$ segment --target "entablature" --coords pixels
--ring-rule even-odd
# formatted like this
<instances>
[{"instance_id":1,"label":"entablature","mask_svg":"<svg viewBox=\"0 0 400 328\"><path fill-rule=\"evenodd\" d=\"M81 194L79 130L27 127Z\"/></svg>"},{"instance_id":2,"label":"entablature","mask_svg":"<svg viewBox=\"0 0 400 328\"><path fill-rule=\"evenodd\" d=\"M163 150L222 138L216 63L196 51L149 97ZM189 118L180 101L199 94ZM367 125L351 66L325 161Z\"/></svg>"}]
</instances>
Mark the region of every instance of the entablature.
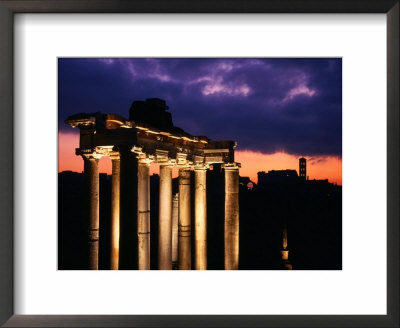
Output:
<instances>
[{"instance_id":1,"label":"entablature","mask_svg":"<svg viewBox=\"0 0 400 328\"><path fill-rule=\"evenodd\" d=\"M79 156L88 153L93 153L97 156L116 156L116 149L121 146L127 147L140 158L149 158L156 163L163 164L167 163L180 166L207 165L215 163L234 163L234 150L236 146L236 141L217 141L211 140L204 136L193 136L179 128L174 126L164 130L153 127L145 123L130 121L117 114L111 114L91 113L93 114L80 113L67 118L65 122L74 128L77 127L80 129L80 139L79 148L75 151Z\"/></svg>"}]
</instances>

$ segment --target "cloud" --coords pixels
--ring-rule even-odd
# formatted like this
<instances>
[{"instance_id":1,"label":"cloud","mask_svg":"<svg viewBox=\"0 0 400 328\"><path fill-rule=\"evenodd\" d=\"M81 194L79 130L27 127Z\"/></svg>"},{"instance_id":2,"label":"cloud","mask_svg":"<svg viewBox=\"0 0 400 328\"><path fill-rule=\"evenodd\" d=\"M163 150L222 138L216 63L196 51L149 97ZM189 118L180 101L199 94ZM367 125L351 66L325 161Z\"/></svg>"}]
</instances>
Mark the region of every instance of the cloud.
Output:
<instances>
[{"instance_id":1,"label":"cloud","mask_svg":"<svg viewBox=\"0 0 400 328\"><path fill-rule=\"evenodd\" d=\"M203 95L207 96L211 95L234 96L243 96L247 97L251 90L249 86L245 84L239 85L234 85L224 84L221 78L216 81L211 81L204 86L201 91Z\"/></svg>"},{"instance_id":2,"label":"cloud","mask_svg":"<svg viewBox=\"0 0 400 328\"><path fill-rule=\"evenodd\" d=\"M305 95L311 97L315 95L316 91L309 88L305 85L301 85L291 89L282 101L282 102L286 102L291 100L295 97L299 95Z\"/></svg>"},{"instance_id":3,"label":"cloud","mask_svg":"<svg viewBox=\"0 0 400 328\"><path fill-rule=\"evenodd\" d=\"M268 154L281 150L291 154L300 154L312 156L325 155L341 156L342 132L342 82L341 59L330 58L316 59L214 58L177 58L89 59L59 58L59 126L61 130L71 129L63 123L67 116L79 112L113 112L127 117L131 103L135 100L158 97L166 100L176 125L195 135L204 135L217 140L237 140L238 149L256 151Z\"/></svg>"},{"instance_id":4,"label":"cloud","mask_svg":"<svg viewBox=\"0 0 400 328\"><path fill-rule=\"evenodd\" d=\"M323 163L327 161L327 158L325 157L310 157L308 160L309 164L313 165Z\"/></svg>"},{"instance_id":5,"label":"cloud","mask_svg":"<svg viewBox=\"0 0 400 328\"><path fill-rule=\"evenodd\" d=\"M97 60L100 60L98 61L107 65L109 65L113 64L115 60L111 58L101 58Z\"/></svg>"}]
</instances>

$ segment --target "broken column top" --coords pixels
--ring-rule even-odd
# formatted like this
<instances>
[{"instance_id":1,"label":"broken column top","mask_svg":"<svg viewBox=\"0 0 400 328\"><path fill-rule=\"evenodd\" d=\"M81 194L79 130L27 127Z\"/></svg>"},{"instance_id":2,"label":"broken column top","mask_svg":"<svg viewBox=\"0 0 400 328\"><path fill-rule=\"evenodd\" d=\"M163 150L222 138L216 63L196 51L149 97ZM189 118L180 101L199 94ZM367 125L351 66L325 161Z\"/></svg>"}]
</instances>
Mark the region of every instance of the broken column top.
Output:
<instances>
[{"instance_id":1,"label":"broken column top","mask_svg":"<svg viewBox=\"0 0 400 328\"><path fill-rule=\"evenodd\" d=\"M164 100L157 98L150 98L145 101L135 101L133 102L129 111L129 120L139 123L145 124L152 127L165 131L171 131L174 127L172 119L171 113L167 112L168 108L169 108Z\"/></svg>"},{"instance_id":2,"label":"broken column top","mask_svg":"<svg viewBox=\"0 0 400 328\"><path fill-rule=\"evenodd\" d=\"M129 111L129 120L118 114L103 114L99 112L93 113L80 113L69 116L65 121L65 123L73 127L78 127L81 129L95 129L96 131L111 130L122 128L137 128L141 130L148 130L154 133L161 132L178 137L184 137L189 139L194 138L198 138L207 142L208 138L201 136L195 137L178 127L173 125L172 117L171 113L167 112L169 108L164 100L157 98L149 98L144 101L135 101L133 102Z\"/></svg>"}]
</instances>

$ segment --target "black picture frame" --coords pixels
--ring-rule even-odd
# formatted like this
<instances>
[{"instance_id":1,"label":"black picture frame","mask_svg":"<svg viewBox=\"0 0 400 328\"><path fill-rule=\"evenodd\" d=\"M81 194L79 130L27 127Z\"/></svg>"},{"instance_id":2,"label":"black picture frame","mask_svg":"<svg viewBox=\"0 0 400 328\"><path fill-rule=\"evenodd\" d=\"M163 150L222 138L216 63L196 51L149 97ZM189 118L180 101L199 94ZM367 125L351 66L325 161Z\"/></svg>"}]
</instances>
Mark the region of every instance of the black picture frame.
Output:
<instances>
[{"instance_id":1,"label":"black picture frame","mask_svg":"<svg viewBox=\"0 0 400 328\"><path fill-rule=\"evenodd\" d=\"M158 327L166 326L177 327L358 327L399 327L399 165L400 139L399 124L399 0L273 0L269 1L255 0L131 0L91 0L87 1L71 0L29 0L25 1L13 0L2 0L0 4L0 145L2 152L0 159L0 323L6 327ZM222 315L204 316L172 315L96 316L80 315L14 315L13 298L13 222L14 192L13 183L14 167L13 156L14 150L13 103L13 19L15 13L385 13L387 17L387 315L291 315L287 316L275 315L228 316Z\"/></svg>"}]
</instances>

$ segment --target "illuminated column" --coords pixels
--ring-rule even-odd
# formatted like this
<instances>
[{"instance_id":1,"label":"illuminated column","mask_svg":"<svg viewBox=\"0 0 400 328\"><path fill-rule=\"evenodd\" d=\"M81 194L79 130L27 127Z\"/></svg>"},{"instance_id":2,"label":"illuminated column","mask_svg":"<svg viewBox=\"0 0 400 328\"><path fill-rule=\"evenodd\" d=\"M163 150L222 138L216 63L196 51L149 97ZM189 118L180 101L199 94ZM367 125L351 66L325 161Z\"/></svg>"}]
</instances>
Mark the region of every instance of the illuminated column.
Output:
<instances>
[{"instance_id":1,"label":"illuminated column","mask_svg":"<svg viewBox=\"0 0 400 328\"><path fill-rule=\"evenodd\" d=\"M206 184L206 167L195 168L195 270L207 270L207 219Z\"/></svg>"},{"instance_id":2,"label":"illuminated column","mask_svg":"<svg viewBox=\"0 0 400 328\"><path fill-rule=\"evenodd\" d=\"M161 270L171 270L172 268L172 221L172 166L168 165L160 165L160 174L159 197L159 232L158 236L159 240L158 247L158 268Z\"/></svg>"},{"instance_id":3,"label":"illuminated column","mask_svg":"<svg viewBox=\"0 0 400 328\"><path fill-rule=\"evenodd\" d=\"M118 270L119 266L119 249L120 227L120 160L119 155L111 155L112 165L112 175L111 198L111 243L110 266L110 270Z\"/></svg>"},{"instance_id":4,"label":"illuminated column","mask_svg":"<svg viewBox=\"0 0 400 328\"><path fill-rule=\"evenodd\" d=\"M239 186L239 168L235 163L230 165L225 165L225 226L224 230L225 244L225 270L237 270L239 262Z\"/></svg>"},{"instance_id":5,"label":"illuminated column","mask_svg":"<svg viewBox=\"0 0 400 328\"><path fill-rule=\"evenodd\" d=\"M190 169L186 168L180 168L179 171L179 224L178 229L179 243L178 248L179 256L178 254L179 268L181 270L191 270L191 210L190 201L191 203L190 194Z\"/></svg>"},{"instance_id":6,"label":"illuminated column","mask_svg":"<svg viewBox=\"0 0 400 328\"><path fill-rule=\"evenodd\" d=\"M178 193L174 195L172 203L172 268L174 269L178 268L178 228L179 206L179 195Z\"/></svg>"},{"instance_id":7,"label":"illuminated column","mask_svg":"<svg viewBox=\"0 0 400 328\"><path fill-rule=\"evenodd\" d=\"M86 206L86 218L88 221L88 270L98 270L99 237L99 184L98 163L99 159L94 155L83 155L84 163L84 170Z\"/></svg>"},{"instance_id":8,"label":"illuminated column","mask_svg":"<svg viewBox=\"0 0 400 328\"><path fill-rule=\"evenodd\" d=\"M150 181L149 170L150 162L146 159L139 159L138 166L138 220L137 224L138 246L138 270L150 270Z\"/></svg>"}]
</instances>

